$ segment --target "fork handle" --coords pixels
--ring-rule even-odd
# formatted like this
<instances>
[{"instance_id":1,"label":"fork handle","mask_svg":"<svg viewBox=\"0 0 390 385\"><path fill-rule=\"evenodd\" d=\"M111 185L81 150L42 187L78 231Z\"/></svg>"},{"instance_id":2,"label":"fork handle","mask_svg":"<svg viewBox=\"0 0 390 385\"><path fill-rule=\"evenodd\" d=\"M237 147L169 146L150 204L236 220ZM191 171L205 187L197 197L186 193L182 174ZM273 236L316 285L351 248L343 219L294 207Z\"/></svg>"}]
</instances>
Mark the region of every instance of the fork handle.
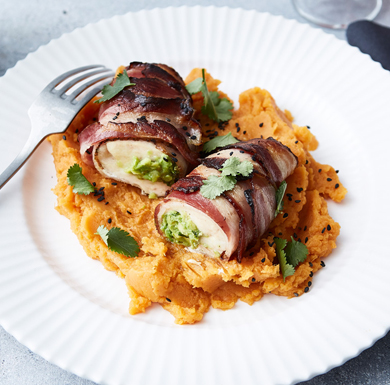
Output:
<instances>
[{"instance_id":1,"label":"fork handle","mask_svg":"<svg viewBox=\"0 0 390 385\"><path fill-rule=\"evenodd\" d=\"M0 189L9 181L24 164L32 154L38 146L45 138L39 137L39 138L30 133L29 137L27 141L22 149L18 155L8 167L4 170L0 176Z\"/></svg>"}]
</instances>

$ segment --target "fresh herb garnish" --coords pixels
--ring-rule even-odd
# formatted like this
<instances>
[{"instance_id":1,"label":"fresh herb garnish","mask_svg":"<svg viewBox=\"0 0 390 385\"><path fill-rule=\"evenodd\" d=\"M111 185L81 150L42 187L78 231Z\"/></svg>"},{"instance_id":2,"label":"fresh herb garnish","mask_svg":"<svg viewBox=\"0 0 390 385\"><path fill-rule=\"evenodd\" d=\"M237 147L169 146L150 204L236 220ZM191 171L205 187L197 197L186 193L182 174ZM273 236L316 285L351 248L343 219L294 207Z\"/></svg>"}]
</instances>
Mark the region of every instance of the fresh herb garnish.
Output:
<instances>
[{"instance_id":1,"label":"fresh herb garnish","mask_svg":"<svg viewBox=\"0 0 390 385\"><path fill-rule=\"evenodd\" d=\"M224 147L228 145L236 143L240 141L231 135L230 131L227 135L222 136L218 136L203 144L203 152L208 153L212 152L214 150L219 147Z\"/></svg>"},{"instance_id":2,"label":"fresh herb garnish","mask_svg":"<svg viewBox=\"0 0 390 385\"><path fill-rule=\"evenodd\" d=\"M222 176L212 175L208 177L208 179L203 181L203 184L200 189L200 193L206 198L210 199L214 199L222 194L223 192L232 190L235 186L237 182L235 178L231 176Z\"/></svg>"},{"instance_id":3,"label":"fresh herb garnish","mask_svg":"<svg viewBox=\"0 0 390 385\"><path fill-rule=\"evenodd\" d=\"M215 175L210 175L207 179L203 181L203 184L200 189L200 193L206 198L210 199L214 199L222 194L223 192L232 190L235 186L237 182L236 176L241 176L248 177L253 171L253 166L251 162L247 161L241 161L236 157L232 157L224 162L223 167L218 171L221 171L221 176Z\"/></svg>"},{"instance_id":4,"label":"fresh herb garnish","mask_svg":"<svg viewBox=\"0 0 390 385\"><path fill-rule=\"evenodd\" d=\"M204 99L204 104L202 107L202 113L207 116L211 119L217 122L223 121L227 121L231 119L232 115L233 104L226 98L220 98L219 92L215 91L209 92L206 81L205 76L205 71L206 70L202 69L202 78L198 78L193 81L186 86L187 91L192 95L201 91Z\"/></svg>"},{"instance_id":5,"label":"fresh herb garnish","mask_svg":"<svg viewBox=\"0 0 390 385\"><path fill-rule=\"evenodd\" d=\"M274 240L276 247L276 252L279 262L281 271L283 276L283 280L285 281L285 278L294 274L296 272L295 271L294 267L287 262L286 254L284 250L288 242L284 239L278 238L274 238Z\"/></svg>"},{"instance_id":6,"label":"fresh herb garnish","mask_svg":"<svg viewBox=\"0 0 390 385\"><path fill-rule=\"evenodd\" d=\"M276 199L276 208L274 217L275 217L282 211L283 207L283 199L285 192L287 188L287 184L286 181L282 181L282 182L277 190L275 195Z\"/></svg>"},{"instance_id":7,"label":"fresh herb garnish","mask_svg":"<svg viewBox=\"0 0 390 385\"><path fill-rule=\"evenodd\" d=\"M103 241L105 242L109 249L120 254L133 258L137 256L140 249L135 239L131 237L129 233L117 227L114 227L109 230L103 225L98 227L96 234L100 235Z\"/></svg>"},{"instance_id":8,"label":"fresh herb garnish","mask_svg":"<svg viewBox=\"0 0 390 385\"><path fill-rule=\"evenodd\" d=\"M230 157L224 162L223 167L220 171L222 172L222 176L244 176L246 177L250 175L253 171L253 165L251 162L247 161L242 161L237 157Z\"/></svg>"},{"instance_id":9,"label":"fresh herb garnish","mask_svg":"<svg viewBox=\"0 0 390 385\"><path fill-rule=\"evenodd\" d=\"M124 70L123 73L118 73L115 83L111 86L112 85L105 85L102 90L103 97L99 99L94 101L94 103L101 103L105 101L109 100L115 96L126 87L129 86L135 85L135 83L131 83L126 70Z\"/></svg>"},{"instance_id":10,"label":"fresh herb garnish","mask_svg":"<svg viewBox=\"0 0 390 385\"><path fill-rule=\"evenodd\" d=\"M67 176L67 181L70 186L73 186L73 192L75 193L87 195L92 192L94 192L94 187L86 178L82 173L82 168L76 163L68 169Z\"/></svg>"},{"instance_id":11,"label":"fresh herb garnish","mask_svg":"<svg viewBox=\"0 0 390 385\"><path fill-rule=\"evenodd\" d=\"M279 262L284 281L287 276L292 276L295 272L295 267L301 262L305 261L308 254L308 250L306 246L300 242L294 240L291 236L291 242L288 242L284 239L279 238L275 237L274 240L276 247L276 252Z\"/></svg>"},{"instance_id":12,"label":"fresh herb garnish","mask_svg":"<svg viewBox=\"0 0 390 385\"><path fill-rule=\"evenodd\" d=\"M294 267L297 266L300 262L304 262L308 254L308 251L307 246L302 243L298 241L295 241L292 236L291 238L291 242L288 242L286 249L286 254L288 257L289 263L291 263Z\"/></svg>"}]
</instances>

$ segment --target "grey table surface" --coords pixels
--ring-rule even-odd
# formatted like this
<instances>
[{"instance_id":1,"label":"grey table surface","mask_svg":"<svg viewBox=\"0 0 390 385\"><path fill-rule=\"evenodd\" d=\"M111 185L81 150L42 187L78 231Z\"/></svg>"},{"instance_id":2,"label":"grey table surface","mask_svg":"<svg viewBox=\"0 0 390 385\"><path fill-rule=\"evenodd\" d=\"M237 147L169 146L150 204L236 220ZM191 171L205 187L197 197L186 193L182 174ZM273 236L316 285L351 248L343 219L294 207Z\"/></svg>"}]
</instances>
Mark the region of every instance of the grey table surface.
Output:
<instances>
[{"instance_id":1,"label":"grey table surface","mask_svg":"<svg viewBox=\"0 0 390 385\"><path fill-rule=\"evenodd\" d=\"M109 17L143 9L151 9L157 7L188 5L205 5L226 6L237 8L252 9L306 22L296 11L290 0L202 0L198 1L162 0L110 0L19 0L18 2L10 0L0 0L0 76L4 75L7 70L15 65L17 61L24 59L27 54L34 51L40 46L74 29ZM48 362L21 344L0 326L0 385L7 385L44 385L59 384L94 385L91 381L83 379ZM379 385L390 384L390 332L370 348L362 352L359 356L328 372L299 384L310 385L322 385L327 384L342 385L346 384L363 385ZM384 0L382 10L375 20L380 24L390 26L390 0ZM340 39L345 39L345 31L337 31L325 30Z\"/></svg>"}]
</instances>

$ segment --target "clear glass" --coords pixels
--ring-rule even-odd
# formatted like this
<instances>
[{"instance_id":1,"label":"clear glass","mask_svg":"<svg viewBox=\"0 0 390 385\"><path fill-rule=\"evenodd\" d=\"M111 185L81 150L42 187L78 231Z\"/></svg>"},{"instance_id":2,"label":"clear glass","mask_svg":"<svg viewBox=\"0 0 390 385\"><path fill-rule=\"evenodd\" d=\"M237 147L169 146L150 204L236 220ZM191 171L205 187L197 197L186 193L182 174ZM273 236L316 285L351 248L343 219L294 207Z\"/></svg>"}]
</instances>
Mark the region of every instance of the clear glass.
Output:
<instances>
[{"instance_id":1,"label":"clear glass","mask_svg":"<svg viewBox=\"0 0 390 385\"><path fill-rule=\"evenodd\" d=\"M348 25L354 21L361 20L372 20L377 16L382 6L382 0L292 0L295 7L300 14L308 20L323 27L335 29L346 29Z\"/></svg>"}]
</instances>

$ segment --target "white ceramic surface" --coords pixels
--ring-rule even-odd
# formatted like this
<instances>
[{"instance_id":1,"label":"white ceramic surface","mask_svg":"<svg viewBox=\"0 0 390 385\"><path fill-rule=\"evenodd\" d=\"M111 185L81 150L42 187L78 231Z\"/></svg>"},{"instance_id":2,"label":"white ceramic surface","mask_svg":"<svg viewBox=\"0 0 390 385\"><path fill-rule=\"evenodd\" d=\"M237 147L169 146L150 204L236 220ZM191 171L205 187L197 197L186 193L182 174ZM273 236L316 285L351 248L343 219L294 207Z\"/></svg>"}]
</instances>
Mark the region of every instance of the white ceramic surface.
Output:
<instances>
[{"instance_id":1,"label":"white ceramic surface","mask_svg":"<svg viewBox=\"0 0 390 385\"><path fill-rule=\"evenodd\" d=\"M387 145L390 139L387 109L389 104L390 75L367 56L329 35L293 21L252 11L209 7L181 7L130 13L78 29L38 49L0 78L0 173L21 148L29 133L27 110L34 98L47 83L62 72L82 65L101 63L113 68L134 60L168 63L184 76L194 67L206 67L213 76L222 80L221 89L237 100L240 92L256 85L269 90L281 108L292 111L298 124L308 124L320 142L320 148L313 154L317 161L330 164L340 170L340 178L350 192L342 204L329 203L329 211L342 226L337 249L326 260L326 267L315 275L310 292L298 298L290 300L270 295L251 307L242 303L226 312L211 309L202 322L191 326L176 326L173 317L156 305L142 315L132 316L127 314L128 300L125 283L85 255L67 221L54 210L56 200L51 190L55 183L55 172L48 142L42 145L23 169L0 193L0 323L30 349L63 368L102 384L272 384L291 384L324 372L356 355L386 333L390 325L390 308L387 295L390 291L390 257L386 242L389 230L390 209L385 198L390 185L385 168L388 164Z\"/></svg>"}]
</instances>

